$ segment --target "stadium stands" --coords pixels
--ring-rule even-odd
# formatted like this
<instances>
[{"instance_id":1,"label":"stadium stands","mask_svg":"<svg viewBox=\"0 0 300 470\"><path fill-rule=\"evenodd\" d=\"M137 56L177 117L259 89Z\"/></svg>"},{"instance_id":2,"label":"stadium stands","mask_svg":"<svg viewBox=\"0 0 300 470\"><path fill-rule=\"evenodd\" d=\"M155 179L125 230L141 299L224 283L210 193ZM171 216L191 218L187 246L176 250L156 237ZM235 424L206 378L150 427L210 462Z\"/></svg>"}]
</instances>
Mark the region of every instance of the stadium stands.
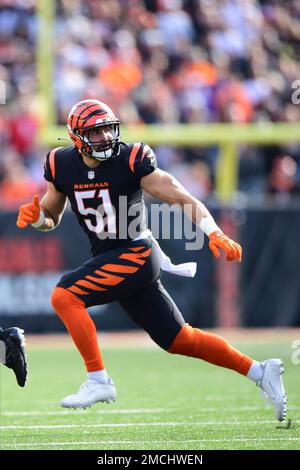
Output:
<instances>
[{"instance_id":1,"label":"stadium stands","mask_svg":"<svg viewBox=\"0 0 300 470\"><path fill-rule=\"evenodd\" d=\"M134 123L273 122L279 121L294 122L300 120L300 106L292 103L292 83L299 77L300 5L298 1L285 2L277 0L217 0L213 2L202 0L157 0L133 1L58 0L56 4L55 40L56 62L54 78L58 123L63 124L71 105L80 99L92 97L103 97L115 110L123 123ZM6 85L6 106L1 106L0 125L0 140L3 149L0 166L0 205L5 208L17 207L20 201L26 198L25 187L35 190L43 186L40 164L44 157L44 151L37 143L38 122L40 118L37 97L36 62L37 16L35 0L0 0L0 78ZM247 195L264 195L270 193L289 195L300 191L300 146L286 145L255 148L244 146L240 148L240 172L239 189ZM197 197L206 198L212 190L217 152L215 148L156 148L161 167L173 172ZM11 177L13 165L19 177Z\"/></svg>"}]
</instances>

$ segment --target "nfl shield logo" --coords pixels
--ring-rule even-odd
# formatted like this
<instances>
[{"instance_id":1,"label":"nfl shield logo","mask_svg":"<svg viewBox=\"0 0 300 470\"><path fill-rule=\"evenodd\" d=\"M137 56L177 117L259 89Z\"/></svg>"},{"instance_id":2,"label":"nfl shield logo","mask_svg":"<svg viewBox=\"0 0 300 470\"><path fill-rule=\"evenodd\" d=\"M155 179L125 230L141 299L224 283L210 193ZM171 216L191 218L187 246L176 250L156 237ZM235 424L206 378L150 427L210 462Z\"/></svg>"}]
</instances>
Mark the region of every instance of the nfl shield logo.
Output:
<instances>
[{"instance_id":1,"label":"nfl shield logo","mask_svg":"<svg viewBox=\"0 0 300 470\"><path fill-rule=\"evenodd\" d=\"M88 172L88 177L90 180L94 179L95 175L95 172L91 170L91 171Z\"/></svg>"}]
</instances>

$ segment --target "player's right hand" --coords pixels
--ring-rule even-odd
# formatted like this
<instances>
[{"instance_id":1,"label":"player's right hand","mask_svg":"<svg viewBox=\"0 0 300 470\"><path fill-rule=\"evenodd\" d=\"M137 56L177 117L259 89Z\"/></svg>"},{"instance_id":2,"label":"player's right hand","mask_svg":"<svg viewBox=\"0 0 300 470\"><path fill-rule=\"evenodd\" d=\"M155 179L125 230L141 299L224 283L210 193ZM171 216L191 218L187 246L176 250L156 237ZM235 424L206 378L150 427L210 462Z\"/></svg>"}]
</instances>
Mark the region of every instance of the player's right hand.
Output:
<instances>
[{"instance_id":1,"label":"player's right hand","mask_svg":"<svg viewBox=\"0 0 300 470\"><path fill-rule=\"evenodd\" d=\"M40 214L41 208L40 210L39 196L35 195L33 199L33 202L28 204L23 205L20 207L18 216L16 224L20 229L24 229L25 228L30 224L37 222L39 220Z\"/></svg>"}]
</instances>

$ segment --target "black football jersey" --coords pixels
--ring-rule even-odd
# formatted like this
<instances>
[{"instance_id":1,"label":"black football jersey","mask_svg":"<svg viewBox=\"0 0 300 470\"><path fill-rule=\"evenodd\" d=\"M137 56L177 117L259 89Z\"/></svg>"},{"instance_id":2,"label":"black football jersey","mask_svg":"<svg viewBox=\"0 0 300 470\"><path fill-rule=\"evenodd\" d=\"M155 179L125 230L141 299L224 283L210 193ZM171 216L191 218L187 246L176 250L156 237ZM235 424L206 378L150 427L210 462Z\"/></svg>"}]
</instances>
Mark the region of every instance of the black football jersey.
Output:
<instances>
[{"instance_id":1,"label":"black football jersey","mask_svg":"<svg viewBox=\"0 0 300 470\"><path fill-rule=\"evenodd\" d=\"M64 193L70 201L71 207L76 216L79 223L90 239L92 254L96 256L105 251L124 245L136 237L146 228L145 207L143 196L143 192L140 187L141 178L153 172L157 167L155 154L148 145L141 143L129 144L121 143L118 156L108 159L95 168L90 168L84 163L81 155L75 147L63 147L54 149L47 154L44 170L44 176L46 180L53 183L57 191Z\"/></svg>"}]
</instances>

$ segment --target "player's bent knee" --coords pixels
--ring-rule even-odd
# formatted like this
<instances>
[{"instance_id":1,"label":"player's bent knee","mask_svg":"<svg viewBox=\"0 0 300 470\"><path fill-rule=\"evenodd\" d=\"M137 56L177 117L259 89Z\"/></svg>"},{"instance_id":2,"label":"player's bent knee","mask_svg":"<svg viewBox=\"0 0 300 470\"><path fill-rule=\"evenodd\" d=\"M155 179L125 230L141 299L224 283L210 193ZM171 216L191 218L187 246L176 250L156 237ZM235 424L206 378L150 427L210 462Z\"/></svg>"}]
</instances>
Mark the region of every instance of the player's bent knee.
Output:
<instances>
[{"instance_id":1,"label":"player's bent knee","mask_svg":"<svg viewBox=\"0 0 300 470\"><path fill-rule=\"evenodd\" d=\"M173 332L169 331L163 331L165 332L159 331L151 332L147 331L149 335L156 345L167 352L170 352L169 349L177 336L177 334Z\"/></svg>"},{"instance_id":2,"label":"player's bent knee","mask_svg":"<svg viewBox=\"0 0 300 470\"><path fill-rule=\"evenodd\" d=\"M168 349L170 345L170 341L169 340L165 340L161 338L154 337L150 335L151 338L155 343L158 346L162 349L168 352Z\"/></svg>"},{"instance_id":3,"label":"player's bent knee","mask_svg":"<svg viewBox=\"0 0 300 470\"><path fill-rule=\"evenodd\" d=\"M74 303L83 304L83 301L82 301L73 294L65 289L60 287L55 287L52 293L51 299L51 303L55 311L58 313L62 312L69 307L70 307L70 303Z\"/></svg>"},{"instance_id":4,"label":"player's bent knee","mask_svg":"<svg viewBox=\"0 0 300 470\"><path fill-rule=\"evenodd\" d=\"M65 289L57 287L55 287L52 293L51 298L51 303L55 311L59 311L65 308L67 302L67 298L66 294L67 292Z\"/></svg>"},{"instance_id":5,"label":"player's bent knee","mask_svg":"<svg viewBox=\"0 0 300 470\"><path fill-rule=\"evenodd\" d=\"M171 345L167 350L170 354L179 354L189 356L194 356L195 340L195 335L196 331L200 331L201 330L196 330L186 323L184 324L179 332L174 339Z\"/></svg>"}]
</instances>

